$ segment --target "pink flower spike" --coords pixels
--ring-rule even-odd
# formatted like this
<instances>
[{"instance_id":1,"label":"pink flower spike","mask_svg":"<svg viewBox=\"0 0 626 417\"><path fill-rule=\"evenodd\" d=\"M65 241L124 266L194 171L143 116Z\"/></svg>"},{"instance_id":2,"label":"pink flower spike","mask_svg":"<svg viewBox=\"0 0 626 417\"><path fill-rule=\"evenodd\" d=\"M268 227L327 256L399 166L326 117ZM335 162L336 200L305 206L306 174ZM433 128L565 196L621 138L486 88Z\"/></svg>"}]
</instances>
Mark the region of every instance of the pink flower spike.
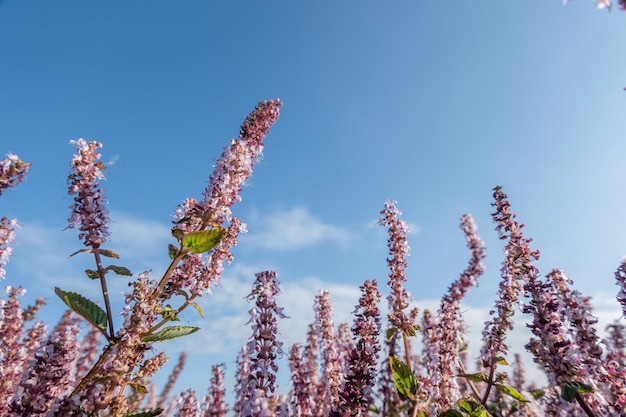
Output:
<instances>
[{"instance_id":1,"label":"pink flower spike","mask_svg":"<svg viewBox=\"0 0 626 417\"><path fill-rule=\"evenodd\" d=\"M240 131L239 140L231 140L231 144L225 148L217 162L214 171L209 180L209 184L204 193L204 200L200 205L205 223L214 223L221 224L230 219L231 215L230 207L241 199L239 194L244 183L251 176L253 167L258 159L262 156L263 146L263 140L270 128L280 116L281 100L275 99L260 102L254 111L246 117Z\"/></svg>"},{"instance_id":2,"label":"pink flower spike","mask_svg":"<svg viewBox=\"0 0 626 417\"><path fill-rule=\"evenodd\" d=\"M101 156L96 150L102 147L101 143L93 141L87 143L83 138L76 140L71 140L70 143L78 148L78 153L74 155L71 165L72 172L68 175L68 194L74 196L74 203L70 206L72 212L68 220L68 228L74 228L79 230L79 238L83 240L85 245L89 247L98 247L109 238L108 228L109 214L106 205L107 201L104 190L100 186L99 181L105 178L102 171L106 168L104 164L98 161Z\"/></svg>"}]
</instances>

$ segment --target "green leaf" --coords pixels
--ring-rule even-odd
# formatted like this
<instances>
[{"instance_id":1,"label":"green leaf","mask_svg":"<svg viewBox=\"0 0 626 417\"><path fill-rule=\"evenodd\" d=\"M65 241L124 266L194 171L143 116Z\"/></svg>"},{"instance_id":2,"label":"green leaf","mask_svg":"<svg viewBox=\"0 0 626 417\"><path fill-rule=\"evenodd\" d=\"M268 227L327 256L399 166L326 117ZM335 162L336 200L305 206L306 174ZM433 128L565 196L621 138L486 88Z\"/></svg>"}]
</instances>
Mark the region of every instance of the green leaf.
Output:
<instances>
[{"instance_id":1,"label":"green leaf","mask_svg":"<svg viewBox=\"0 0 626 417\"><path fill-rule=\"evenodd\" d=\"M86 269L85 272L88 278L94 280L99 278L98 272L94 270L88 269Z\"/></svg>"},{"instance_id":2,"label":"green leaf","mask_svg":"<svg viewBox=\"0 0 626 417\"><path fill-rule=\"evenodd\" d=\"M531 390L530 393L530 394L534 397L532 398L536 400L541 398L545 395L545 391L541 389L533 389L535 390Z\"/></svg>"},{"instance_id":3,"label":"green leaf","mask_svg":"<svg viewBox=\"0 0 626 417\"><path fill-rule=\"evenodd\" d=\"M164 410L160 408L156 408L155 410L136 413L130 414L125 414L124 417L154 417L160 415L163 411Z\"/></svg>"},{"instance_id":4,"label":"green leaf","mask_svg":"<svg viewBox=\"0 0 626 417\"><path fill-rule=\"evenodd\" d=\"M476 373L472 374L462 374L458 377L462 377L470 381L477 382L488 382L489 380L489 376L485 373Z\"/></svg>"},{"instance_id":5,"label":"green leaf","mask_svg":"<svg viewBox=\"0 0 626 417\"><path fill-rule=\"evenodd\" d=\"M461 410L471 417L491 417L489 413L483 405L474 401L466 400L458 400L457 404Z\"/></svg>"},{"instance_id":6,"label":"green leaf","mask_svg":"<svg viewBox=\"0 0 626 417\"><path fill-rule=\"evenodd\" d=\"M496 384L496 388L499 392L507 395L521 402L528 402L528 400L523 397L516 389L510 386L501 384Z\"/></svg>"},{"instance_id":7,"label":"green leaf","mask_svg":"<svg viewBox=\"0 0 626 417\"><path fill-rule=\"evenodd\" d=\"M86 252L91 254L92 250L91 248L83 248L85 249L81 249L69 255L69 259L70 258L80 253Z\"/></svg>"},{"instance_id":8,"label":"green leaf","mask_svg":"<svg viewBox=\"0 0 626 417\"><path fill-rule=\"evenodd\" d=\"M411 370L404 362L394 355L389 359L393 377L398 392L402 398L408 398L412 400L417 392L417 381L415 375Z\"/></svg>"},{"instance_id":9,"label":"green leaf","mask_svg":"<svg viewBox=\"0 0 626 417\"><path fill-rule=\"evenodd\" d=\"M145 386L138 383L129 383L129 386L135 391L139 393L144 394L148 393L148 391Z\"/></svg>"},{"instance_id":10,"label":"green leaf","mask_svg":"<svg viewBox=\"0 0 626 417\"><path fill-rule=\"evenodd\" d=\"M499 365L509 365L509 364L504 357L500 357L500 356L495 358L495 363Z\"/></svg>"},{"instance_id":11,"label":"green leaf","mask_svg":"<svg viewBox=\"0 0 626 417\"><path fill-rule=\"evenodd\" d=\"M567 401L571 402L575 399L577 394L583 394L592 393L593 389L591 386L575 382L569 383L563 386L561 392L561 397Z\"/></svg>"},{"instance_id":12,"label":"green leaf","mask_svg":"<svg viewBox=\"0 0 626 417\"><path fill-rule=\"evenodd\" d=\"M158 312L164 319L168 319L172 321L180 321L180 319L176 316L179 312L180 311L173 309L168 303L168 305L161 307Z\"/></svg>"},{"instance_id":13,"label":"green leaf","mask_svg":"<svg viewBox=\"0 0 626 417\"><path fill-rule=\"evenodd\" d=\"M128 268L119 266L111 265L110 265L105 268L105 272L110 270L114 272L118 275L125 276L132 276L132 273Z\"/></svg>"},{"instance_id":14,"label":"green leaf","mask_svg":"<svg viewBox=\"0 0 626 417\"><path fill-rule=\"evenodd\" d=\"M119 255L117 253L110 250L104 249L98 249L98 252L103 256L112 258L119 259Z\"/></svg>"},{"instance_id":15,"label":"green leaf","mask_svg":"<svg viewBox=\"0 0 626 417\"><path fill-rule=\"evenodd\" d=\"M386 332L386 340L389 341L391 340L398 331L398 329L394 327L390 327L392 328L388 328Z\"/></svg>"},{"instance_id":16,"label":"green leaf","mask_svg":"<svg viewBox=\"0 0 626 417\"><path fill-rule=\"evenodd\" d=\"M178 253L179 252L178 248L174 245L173 244L169 244L168 247L168 255L170 259L174 259Z\"/></svg>"},{"instance_id":17,"label":"green leaf","mask_svg":"<svg viewBox=\"0 0 626 417\"><path fill-rule=\"evenodd\" d=\"M155 333L146 335L141 338L141 341L145 343L151 343L155 342L168 340L180 337L196 332L200 328L193 326L173 326L165 328L164 330Z\"/></svg>"},{"instance_id":18,"label":"green leaf","mask_svg":"<svg viewBox=\"0 0 626 417\"><path fill-rule=\"evenodd\" d=\"M105 312L97 305L93 302L74 292L66 292L55 286L55 292L67 306L75 312L80 315L97 328L101 330L106 336L107 322L107 317Z\"/></svg>"},{"instance_id":19,"label":"green leaf","mask_svg":"<svg viewBox=\"0 0 626 417\"><path fill-rule=\"evenodd\" d=\"M211 229L188 233L184 235L182 242L184 248L194 253L201 253L208 252L220 243L224 234L224 228L220 227L216 227Z\"/></svg>"},{"instance_id":20,"label":"green leaf","mask_svg":"<svg viewBox=\"0 0 626 417\"><path fill-rule=\"evenodd\" d=\"M462 413L458 411L453 409L448 409L450 410L444 411L445 412L439 414L438 417L463 417L463 415Z\"/></svg>"},{"instance_id":21,"label":"green leaf","mask_svg":"<svg viewBox=\"0 0 626 417\"><path fill-rule=\"evenodd\" d=\"M417 331L421 330L419 329L421 328L417 325L413 325L415 326L412 326L405 331L406 335L410 337L413 337L417 335Z\"/></svg>"},{"instance_id":22,"label":"green leaf","mask_svg":"<svg viewBox=\"0 0 626 417\"><path fill-rule=\"evenodd\" d=\"M499 357L492 358L492 362L487 361L483 359L482 363L484 367L489 368L493 365L509 365L508 363L504 357L498 356Z\"/></svg>"}]
</instances>

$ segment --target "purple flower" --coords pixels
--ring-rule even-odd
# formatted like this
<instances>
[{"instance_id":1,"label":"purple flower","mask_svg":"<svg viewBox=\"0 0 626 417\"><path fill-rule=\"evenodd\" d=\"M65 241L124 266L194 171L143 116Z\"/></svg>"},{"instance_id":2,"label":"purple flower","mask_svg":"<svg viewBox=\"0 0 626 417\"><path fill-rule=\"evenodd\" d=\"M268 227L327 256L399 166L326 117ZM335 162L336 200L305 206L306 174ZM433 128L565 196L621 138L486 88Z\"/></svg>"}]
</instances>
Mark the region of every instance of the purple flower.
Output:
<instances>
[{"instance_id":1,"label":"purple flower","mask_svg":"<svg viewBox=\"0 0 626 417\"><path fill-rule=\"evenodd\" d=\"M0 366L0 415L7 415L10 401L14 394L24 372L25 362L27 359L26 350L22 344L23 331L24 325L23 312L19 298L25 295L26 291L21 288L14 288L9 286L6 290L9 299L0 299L0 357L1 361Z\"/></svg>"},{"instance_id":2,"label":"purple flower","mask_svg":"<svg viewBox=\"0 0 626 417\"><path fill-rule=\"evenodd\" d=\"M4 268L8 262L10 257L12 254L12 248L8 245L15 239L15 228L19 227L16 220L9 220L4 216L0 221L0 279L6 277L6 272Z\"/></svg>"},{"instance_id":3,"label":"purple flower","mask_svg":"<svg viewBox=\"0 0 626 417\"><path fill-rule=\"evenodd\" d=\"M74 155L71 165L72 171L68 177L68 194L74 197L74 203L70 206L72 212L68 220L68 228L75 228L79 230L79 238L83 239L85 246L97 248L108 239L109 235L108 229L109 215L106 205L107 201L104 190L100 186L99 181L104 180L103 170L107 167L99 160L101 156L96 150L102 147L101 143L93 141L87 142L82 138L75 141L71 139L70 143L78 148L78 153Z\"/></svg>"},{"instance_id":4,"label":"purple flower","mask_svg":"<svg viewBox=\"0 0 626 417\"><path fill-rule=\"evenodd\" d=\"M276 373L278 369L276 358L283 355L282 344L276 338L278 333L277 318L285 318L282 308L278 307L275 300L275 296L280 293L279 283L275 271L266 271L257 274L255 283L252 291L247 297L248 301L255 300L256 306L249 311L250 319L248 323L252 323L252 329L253 333L247 345L249 354L250 370L247 383L249 387L263 391L266 398L277 398Z\"/></svg>"},{"instance_id":5,"label":"purple flower","mask_svg":"<svg viewBox=\"0 0 626 417\"><path fill-rule=\"evenodd\" d=\"M345 416L362 416L373 402L373 388L376 382L377 368L380 346L378 339L380 334L380 313L378 307L381 298L376 279L371 281L367 280L360 286L362 294L357 305L354 323L351 330L357 345L352 347L347 358L347 371L340 397L338 412Z\"/></svg>"},{"instance_id":6,"label":"purple flower","mask_svg":"<svg viewBox=\"0 0 626 417\"><path fill-rule=\"evenodd\" d=\"M63 327L63 331L52 332L46 344L40 347L34 359L24 373L20 384L17 388L11 406L11 415L28 417L33 416L47 416L49 411L56 412L59 406L57 402L71 392L75 378L75 362L77 358L78 348L76 340L79 329L76 324L69 324Z\"/></svg>"},{"instance_id":7,"label":"purple flower","mask_svg":"<svg viewBox=\"0 0 626 417\"><path fill-rule=\"evenodd\" d=\"M469 289L475 285L485 268L481 261L485 258L484 244L478 235L476 226L471 215L466 214L461 219L461 226L466 238L468 247L472 254L469 264L458 279L451 285L443 298L434 323L423 327L426 340L424 363L430 383L425 385L432 390L428 398L435 398L430 409L431 414L435 415L454 406L461 396L461 392L456 377L463 365L459 354L461 350L466 328L460 305L462 299Z\"/></svg>"},{"instance_id":8,"label":"purple flower","mask_svg":"<svg viewBox=\"0 0 626 417\"><path fill-rule=\"evenodd\" d=\"M405 222L399 219L401 213L396 207L394 201L389 200L385 204L384 208L381 212L379 224L388 227L389 233L388 243L389 255L387 259L387 263L390 269L388 284L391 290L390 294L387 298L390 312L389 319L392 325L408 335L414 335L415 331L417 316L417 310L412 310L408 317L404 310L409 307L411 295L404 287L404 282L406 281L405 270L408 265L406 258L411 254L409 252L410 248L407 241L409 229Z\"/></svg>"},{"instance_id":9,"label":"purple flower","mask_svg":"<svg viewBox=\"0 0 626 417\"><path fill-rule=\"evenodd\" d=\"M315 403L314 395L315 391L310 388L315 385L310 377L311 373L308 368L309 365L302 354L303 348L299 343L295 343L289 350L289 362L291 373L291 379L292 387L290 404L295 417L312 417L313 413L312 409Z\"/></svg>"},{"instance_id":10,"label":"purple flower","mask_svg":"<svg viewBox=\"0 0 626 417\"><path fill-rule=\"evenodd\" d=\"M513 328L514 307L517 303L524 282L534 282L540 273L532 263L539 259L539 252L530 250L531 238L525 238L521 230L525 226L516 222L515 215L510 210L510 205L507 195L502 192L499 186L494 189L494 195L495 202L491 204L497 209L492 215L501 240L509 240L504 250L505 256L501 270L501 277L495 309L490 312L492 318L485 323L485 327L482 333L484 344L481 350L481 360L489 366L494 365L497 358L506 356L508 349L505 340L507 331Z\"/></svg>"},{"instance_id":11,"label":"purple flower","mask_svg":"<svg viewBox=\"0 0 626 417\"><path fill-rule=\"evenodd\" d=\"M194 391L189 389L182 393L178 401L178 406L174 417L196 417L199 415L200 409L197 399L196 399Z\"/></svg>"},{"instance_id":12,"label":"purple flower","mask_svg":"<svg viewBox=\"0 0 626 417\"><path fill-rule=\"evenodd\" d=\"M616 285L620 286L619 287L619 291L617 297L616 297L621 306L622 310L624 316L626 316L626 259L622 261L622 262L615 272Z\"/></svg>"},{"instance_id":13,"label":"purple flower","mask_svg":"<svg viewBox=\"0 0 626 417\"><path fill-rule=\"evenodd\" d=\"M20 160L18 156L13 154L9 153L6 158L0 161L0 196L7 188L13 188L25 179L26 174L32 164L26 163Z\"/></svg>"},{"instance_id":14,"label":"purple flower","mask_svg":"<svg viewBox=\"0 0 626 417\"><path fill-rule=\"evenodd\" d=\"M209 390L203 402L205 407L202 417L226 417L228 412L228 407L225 400L226 390L224 384L224 364L216 365L211 368L212 377L211 377Z\"/></svg>"},{"instance_id":15,"label":"purple flower","mask_svg":"<svg viewBox=\"0 0 626 417\"><path fill-rule=\"evenodd\" d=\"M326 415L330 412L332 408L337 407L339 402L339 393L341 386L343 377L342 366L340 359L340 354L332 318L332 308L329 291L325 290L321 290L316 297L314 306L316 329L321 357L322 377L320 381L320 388L323 389L316 399L316 404L321 415Z\"/></svg>"},{"instance_id":16,"label":"purple flower","mask_svg":"<svg viewBox=\"0 0 626 417\"><path fill-rule=\"evenodd\" d=\"M263 140L270 128L279 117L282 104L279 99L259 102L254 111L246 117L240 131L239 140L231 140L230 146L226 147L218 160L213 174L209 180L209 184L204 193L204 200L199 204L205 224L221 224L230 219L231 215L230 207L236 202L240 200L239 194L244 183L252 173L252 169L263 150Z\"/></svg>"}]
</instances>

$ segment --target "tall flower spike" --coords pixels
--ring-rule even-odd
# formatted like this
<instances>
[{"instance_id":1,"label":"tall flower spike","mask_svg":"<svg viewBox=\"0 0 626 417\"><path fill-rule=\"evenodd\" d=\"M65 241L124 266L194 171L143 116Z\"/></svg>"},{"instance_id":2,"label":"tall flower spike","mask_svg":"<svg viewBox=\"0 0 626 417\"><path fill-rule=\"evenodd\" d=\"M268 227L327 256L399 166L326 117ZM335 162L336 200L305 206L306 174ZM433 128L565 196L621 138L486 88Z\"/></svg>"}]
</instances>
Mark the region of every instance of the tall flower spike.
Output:
<instances>
[{"instance_id":1,"label":"tall flower spike","mask_svg":"<svg viewBox=\"0 0 626 417\"><path fill-rule=\"evenodd\" d=\"M179 405L174 417L197 417L200 411L198 402L196 398L193 390L189 389L181 393L179 400Z\"/></svg>"},{"instance_id":2,"label":"tall flower spike","mask_svg":"<svg viewBox=\"0 0 626 417\"><path fill-rule=\"evenodd\" d=\"M319 382L323 388L323 394L317 397L317 406L319 407L321 415L328 415L332 408L338 406L339 400L339 392L342 382L343 373L334 325L332 318L332 306L328 290L321 290L316 297L314 309L319 348L321 357L322 377Z\"/></svg>"},{"instance_id":3,"label":"tall flower spike","mask_svg":"<svg viewBox=\"0 0 626 417\"><path fill-rule=\"evenodd\" d=\"M289 350L289 364L291 372L291 376L292 390L290 394L290 403L294 416L299 417L313 417L312 407L314 403L313 393L311 389L312 383L309 377L310 375L307 368L307 363L302 354L303 349L299 343L295 343Z\"/></svg>"},{"instance_id":4,"label":"tall flower spike","mask_svg":"<svg viewBox=\"0 0 626 417\"><path fill-rule=\"evenodd\" d=\"M401 212L397 209L394 201L388 200L385 204L384 208L381 212L380 225L388 227L389 235L388 241L389 255L387 259L387 263L390 269L388 284L391 290L390 294L387 298L390 312L389 319L392 325L407 335L414 335L416 325L417 315L415 310L408 315L405 313L405 309L409 307L409 302L411 298L410 293L403 287L406 280L405 271L408 265L407 260L410 248L407 241L409 229L405 222L399 219Z\"/></svg>"},{"instance_id":5,"label":"tall flower spike","mask_svg":"<svg viewBox=\"0 0 626 417\"><path fill-rule=\"evenodd\" d=\"M252 323L253 334L247 345L247 349L250 354L249 358L250 364L250 372L247 378L247 391L246 398L242 404L242 416L248 416L255 407L253 403L263 397L268 400L277 399L278 395L276 381L276 373L278 369L276 358L283 355L282 342L277 341L276 337L278 333L277 318L285 318L282 308L278 307L275 300L275 296L280 293L279 283L275 271L266 271L257 274L255 283L252 292L247 296L247 300L255 300L256 307L250 310L250 319L248 323Z\"/></svg>"},{"instance_id":6,"label":"tall flower spike","mask_svg":"<svg viewBox=\"0 0 626 417\"><path fill-rule=\"evenodd\" d=\"M460 225L472 255L468 266L454 283L450 285L447 292L442 299L436 320L436 326L430 330L431 334L425 359L429 362L426 366L434 388L437 390L437 396L431 395L431 398L436 398L431 407L431 414L436 415L442 410L451 408L461 398L461 393L456 377L462 364L459 354L466 331L465 321L461 311L461 301L469 289L476 285L477 280L482 274L485 268L481 260L485 258L484 244L478 235L477 228L471 215L465 214L461 219Z\"/></svg>"},{"instance_id":7,"label":"tall flower spike","mask_svg":"<svg viewBox=\"0 0 626 417\"><path fill-rule=\"evenodd\" d=\"M74 197L74 203L70 207L72 212L68 220L68 228L74 228L79 230L79 239L83 239L85 246L97 248L108 239L109 235L108 229L109 215L106 205L107 201L104 191L98 182L105 179L103 171L106 167L103 163L98 161L101 156L97 149L103 147L101 143L93 141L87 143L83 138L76 140L71 140L70 143L79 149L71 162L71 172L68 178L68 194Z\"/></svg>"},{"instance_id":8,"label":"tall flower spike","mask_svg":"<svg viewBox=\"0 0 626 417\"><path fill-rule=\"evenodd\" d=\"M2 359L0 363L0 397L0 415L8 415L8 407L23 374L27 358L25 349L21 342L23 337L24 326L23 311L19 297L23 297L27 291L21 288L14 288L9 286L5 289L9 299L0 299L0 358Z\"/></svg>"},{"instance_id":9,"label":"tall flower spike","mask_svg":"<svg viewBox=\"0 0 626 417\"><path fill-rule=\"evenodd\" d=\"M230 146L226 147L218 160L214 171L209 180L209 184L204 193L204 200L199 204L203 214L203 220L205 224L217 223L221 224L230 219L231 215L230 207L236 202L240 200L239 194L244 183L250 176L257 159L261 157L263 149L263 140L270 128L276 121L280 114L281 100L276 99L259 102L254 111L246 117L240 131L239 140L231 140Z\"/></svg>"},{"instance_id":10,"label":"tall flower spike","mask_svg":"<svg viewBox=\"0 0 626 417\"><path fill-rule=\"evenodd\" d=\"M367 280L360 286L362 294L356 307L354 323L351 330L356 343L347 359L348 367L347 373L340 396L339 412L342 416L362 415L373 402L373 388L376 382L377 367L380 348L379 339L381 326L380 321L380 314L378 306L381 298L376 279L371 281Z\"/></svg>"},{"instance_id":11,"label":"tall flower spike","mask_svg":"<svg viewBox=\"0 0 626 417\"><path fill-rule=\"evenodd\" d=\"M228 412L228 406L225 401L226 391L224 384L224 364L212 366L211 370L212 376L210 380L210 385L208 393L203 402L204 404L204 410L203 417L226 417Z\"/></svg>"},{"instance_id":12,"label":"tall flower spike","mask_svg":"<svg viewBox=\"0 0 626 417\"><path fill-rule=\"evenodd\" d=\"M539 252L531 250L530 245L531 239L524 236L521 230L524 226L515 221L515 214L510 211L510 205L507 195L502 192L499 186L494 189L494 195L495 202L491 204L497 209L492 216L501 240L509 239L505 249L505 259L502 264L501 277L495 309L491 311L492 318L485 323L485 327L482 333L484 344L481 350L481 359L490 366L498 356L505 357L509 349L505 343L506 333L513 328L514 307L517 303L524 282L533 282L537 279L539 272L532 262L539 259Z\"/></svg>"}]
</instances>

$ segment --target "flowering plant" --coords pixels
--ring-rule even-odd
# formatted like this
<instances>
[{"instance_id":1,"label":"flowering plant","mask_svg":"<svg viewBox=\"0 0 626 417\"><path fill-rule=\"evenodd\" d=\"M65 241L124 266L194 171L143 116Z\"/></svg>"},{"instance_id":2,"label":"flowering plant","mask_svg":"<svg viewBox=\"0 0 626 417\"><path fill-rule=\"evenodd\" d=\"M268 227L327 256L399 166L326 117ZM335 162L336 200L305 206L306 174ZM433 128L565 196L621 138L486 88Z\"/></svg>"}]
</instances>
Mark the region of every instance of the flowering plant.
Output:
<instances>
[{"instance_id":1,"label":"flowering plant","mask_svg":"<svg viewBox=\"0 0 626 417\"><path fill-rule=\"evenodd\" d=\"M199 328L171 324L190 305L203 314L196 300L217 283L245 225L230 210L240 198L241 189L263 151L264 138L279 116L280 100L262 101L244 121L240 135L224 149L200 201L188 198L176 209L172 235L176 243L168 245L170 262L162 277L153 278L150 272L141 272L130 283L131 291L126 295L122 326L115 330L107 281L108 273L132 277L130 269L106 262L120 256L105 247L110 237L105 190L100 186L107 165L100 162L99 143L81 139L69 142L77 148L68 179L68 192L73 198L68 228L76 229L85 247L71 255L91 254L95 267L85 271L87 278L99 281L104 309L98 303L68 289L55 288L56 293L69 309L51 331L34 317L45 302L39 298L34 306L22 307L24 289L7 287L5 299L0 299L0 416L107 416L148 417L153 416L198 417L235 415L250 416L347 417L351 416L472 417L501 416L626 416L626 334L623 322L612 323L604 340L597 335L590 300L572 288L572 281L557 269L542 278L535 264L540 252L533 250L501 187L494 188L493 219L500 238L507 243L495 305L484 328L476 372L470 370L461 300L484 272L485 248L472 217L466 213L460 222L471 256L467 267L443 296L436 313L411 308L412 299L405 287L409 253L409 230L393 200L385 202L379 224L388 229L389 268L386 323L381 312L381 293L377 279L364 280L352 324L333 322L331 294L322 289L314 300L315 320L309 326L306 342L285 349L278 339L279 320L287 317L275 299L281 288L275 271L258 272L247 300L255 302L250 312L251 337L238 354L234 405L227 405L223 365L213 365L207 395L199 399L192 389L170 399L170 390L185 365L184 352L160 396L150 380L167 360L163 353L153 354L152 344L191 334ZM544 389L525 381L523 365L518 354L511 359L505 336L515 325L513 318L517 304L531 318L527 325L533 335L525 347L546 373L548 384ZM10 153L0 164L0 193L22 182L30 166ZM4 218L0 219L0 279L4 276L18 222ZM280 394L277 383L278 359L287 352L292 386L287 394ZM626 263L620 264L615 275L620 289L617 299L626 315ZM501 370L512 361L510 373ZM416 352L417 340L421 339L421 352Z\"/></svg>"}]
</instances>

